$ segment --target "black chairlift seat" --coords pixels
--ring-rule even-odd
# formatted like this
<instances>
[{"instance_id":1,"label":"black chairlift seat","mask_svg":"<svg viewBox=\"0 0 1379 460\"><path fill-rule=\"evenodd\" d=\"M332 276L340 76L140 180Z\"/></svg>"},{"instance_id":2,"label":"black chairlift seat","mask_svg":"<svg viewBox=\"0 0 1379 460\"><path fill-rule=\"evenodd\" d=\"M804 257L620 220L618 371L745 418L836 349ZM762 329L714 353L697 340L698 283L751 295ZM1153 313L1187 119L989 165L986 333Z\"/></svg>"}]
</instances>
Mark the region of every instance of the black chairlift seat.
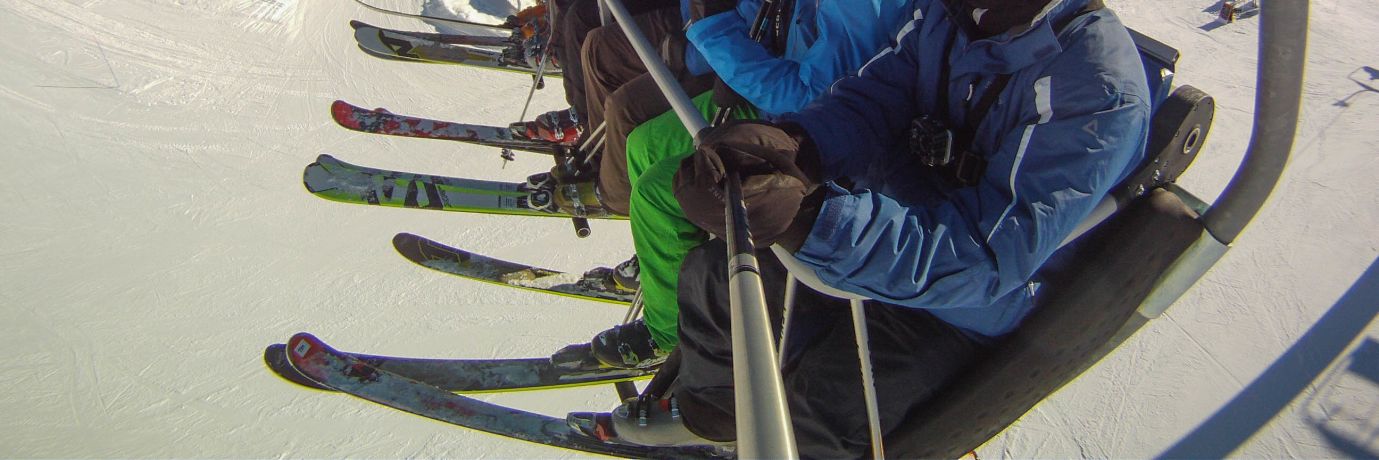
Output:
<instances>
[{"instance_id":1,"label":"black chairlift seat","mask_svg":"<svg viewBox=\"0 0 1379 460\"><path fill-rule=\"evenodd\" d=\"M1156 99L1145 163L1111 193L1121 209L1059 251L1035 277L1043 285L1036 299L1037 307L1018 329L1003 339L986 359L977 363L936 396L907 415L884 439L887 455L899 458L956 458L976 448L1009 426L1033 407L1097 362L1161 310L1143 307L1163 282L1168 270L1188 253L1204 231L1199 218L1201 203L1176 187L1163 188L1187 168L1201 147L1211 123L1215 105L1209 96L1193 87L1180 87L1167 97L1160 96L1169 89L1177 50L1134 32Z\"/></svg>"}]
</instances>

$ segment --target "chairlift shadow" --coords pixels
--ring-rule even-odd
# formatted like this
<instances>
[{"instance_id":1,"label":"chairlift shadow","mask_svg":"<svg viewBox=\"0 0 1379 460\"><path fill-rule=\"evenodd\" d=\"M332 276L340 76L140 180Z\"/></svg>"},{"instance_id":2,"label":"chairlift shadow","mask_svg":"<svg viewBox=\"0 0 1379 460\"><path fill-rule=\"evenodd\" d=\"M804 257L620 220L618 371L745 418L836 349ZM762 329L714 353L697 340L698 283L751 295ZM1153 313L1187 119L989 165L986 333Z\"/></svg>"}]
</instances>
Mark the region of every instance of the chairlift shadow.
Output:
<instances>
[{"instance_id":1,"label":"chairlift shadow","mask_svg":"<svg viewBox=\"0 0 1379 460\"><path fill-rule=\"evenodd\" d=\"M1379 69L1369 66L1363 66L1351 72L1347 77L1362 88L1349 95L1337 101L1332 105L1340 107L1349 107L1351 103L1350 100L1362 94L1370 92L1379 93L1379 87L1374 86L1379 79ZM1356 75L1362 73L1367 75Z\"/></svg>"},{"instance_id":2,"label":"chairlift shadow","mask_svg":"<svg viewBox=\"0 0 1379 460\"><path fill-rule=\"evenodd\" d=\"M1159 455L1160 459L1183 458L1223 458L1232 454L1286 408L1316 380L1367 327L1379 313L1379 260L1375 260L1347 291L1324 315L1266 370L1224 406L1195 429ZM1339 450L1351 453L1350 448L1364 448L1349 437L1340 438L1334 431L1319 427L1321 434ZM1369 453L1365 457L1375 457L1376 451L1352 451Z\"/></svg>"},{"instance_id":3,"label":"chairlift shadow","mask_svg":"<svg viewBox=\"0 0 1379 460\"><path fill-rule=\"evenodd\" d=\"M1317 389L1300 406L1305 412L1304 418L1331 448L1354 458L1379 458L1379 445L1375 444L1379 436L1379 399L1354 398L1357 388L1361 394L1379 394L1379 341L1366 336L1363 342L1344 358L1316 385ZM1372 407L1363 407L1367 400Z\"/></svg>"}]
</instances>

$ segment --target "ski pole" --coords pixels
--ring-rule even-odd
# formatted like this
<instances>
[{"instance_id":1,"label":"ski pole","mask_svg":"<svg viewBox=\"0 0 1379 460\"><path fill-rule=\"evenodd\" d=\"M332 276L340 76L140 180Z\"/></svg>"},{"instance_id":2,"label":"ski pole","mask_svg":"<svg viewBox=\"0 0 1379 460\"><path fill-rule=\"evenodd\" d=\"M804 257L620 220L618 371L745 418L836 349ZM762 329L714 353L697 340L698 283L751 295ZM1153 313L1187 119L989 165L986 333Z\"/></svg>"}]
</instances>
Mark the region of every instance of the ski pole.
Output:
<instances>
[{"instance_id":1,"label":"ski pole","mask_svg":"<svg viewBox=\"0 0 1379 460\"><path fill-rule=\"evenodd\" d=\"M779 2L779 0L764 0L760 6L749 31L749 39L761 43L769 24L767 23L770 13ZM732 107L718 107L714 116L713 125L716 126L726 122L730 116Z\"/></svg>"},{"instance_id":2,"label":"ski pole","mask_svg":"<svg viewBox=\"0 0 1379 460\"><path fill-rule=\"evenodd\" d=\"M777 366L776 349L766 308L765 297L746 218L746 210L742 199L741 180L736 170L726 170L726 217L731 234L728 240L734 382L736 383L735 402L738 453L741 458L798 458L784 394L783 382ZM678 116L693 137L696 148L707 124L636 24L620 0L603 0Z\"/></svg>"}]
</instances>

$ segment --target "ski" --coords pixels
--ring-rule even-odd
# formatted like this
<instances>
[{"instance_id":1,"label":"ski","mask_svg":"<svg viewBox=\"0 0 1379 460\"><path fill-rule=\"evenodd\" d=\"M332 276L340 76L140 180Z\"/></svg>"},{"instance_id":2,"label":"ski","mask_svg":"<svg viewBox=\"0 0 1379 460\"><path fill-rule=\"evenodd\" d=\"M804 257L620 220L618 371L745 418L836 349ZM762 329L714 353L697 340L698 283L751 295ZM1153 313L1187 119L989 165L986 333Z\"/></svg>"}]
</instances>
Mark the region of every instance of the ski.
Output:
<instances>
[{"instance_id":1,"label":"ski","mask_svg":"<svg viewBox=\"0 0 1379 460\"><path fill-rule=\"evenodd\" d=\"M520 43L510 35L506 37L498 36L489 36L454 34L448 34L425 32L396 30L376 26L356 20L351 20L350 25L354 30L367 29L373 29L390 35L407 36L424 40L445 44L497 47L511 46Z\"/></svg>"},{"instance_id":2,"label":"ski","mask_svg":"<svg viewBox=\"0 0 1379 460\"><path fill-rule=\"evenodd\" d=\"M371 27L360 26L355 28L355 38L359 46L375 55L409 58L419 62L463 65L488 69L530 74L536 74L537 70L529 66L520 55L520 47L510 46L500 49L438 42L412 35ZM548 69L545 76L560 77L559 72Z\"/></svg>"},{"instance_id":3,"label":"ski","mask_svg":"<svg viewBox=\"0 0 1379 460\"><path fill-rule=\"evenodd\" d=\"M537 414L488 403L452 393L440 388L375 367L348 354L337 351L310 334L298 333L285 344L289 363L300 373L323 385L354 396L400 410L467 428L544 445L598 454L631 458L731 458L735 456L733 448L707 446L648 447L602 442L571 429L564 419Z\"/></svg>"},{"instance_id":4,"label":"ski","mask_svg":"<svg viewBox=\"0 0 1379 460\"><path fill-rule=\"evenodd\" d=\"M656 369L620 369L601 366L590 352L588 343L566 347L549 358L503 359L448 359L395 357L348 353L352 357L373 367L426 383L450 392L482 393L546 389L612 383L650 377ZM264 360L268 368L284 379L302 386L327 391L335 391L298 372L290 365L284 344L272 344L265 349Z\"/></svg>"},{"instance_id":5,"label":"ski","mask_svg":"<svg viewBox=\"0 0 1379 460\"><path fill-rule=\"evenodd\" d=\"M492 258L448 246L410 233L398 233L393 240L394 248L408 260L430 269L478 281L581 299L625 305L630 303L635 293L623 291L612 286L611 268L600 267L582 275L561 272Z\"/></svg>"},{"instance_id":6,"label":"ski","mask_svg":"<svg viewBox=\"0 0 1379 460\"><path fill-rule=\"evenodd\" d=\"M607 214L577 216L556 210L551 202L553 193L560 193L563 189L527 183L510 183L409 173L362 167L343 162L327 154L322 154L303 171L303 184L307 190L317 196L333 201L355 204L462 212L532 216L626 219L626 217Z\"/></svg>"},{"instance_id":7,"label":"ski","mask_svg":"<svg viewBox=\"0 0 1379 460\"><path fill-rule=\"evenodd\" d=\"M428 15L417 13L410 13L378 6L367 0L356 0L357 3L367 8L381 13L398 16L424 20L431 20L482 27L497 29L510 30L514 28L511 24L491 24L452 18Z\"/></svg>"},{"instance_id":8,"label":"ski","mask_svg":"<svg viewBox=\"0 0 1379 460\"><path fill-rule=\"evenodd\" d=\"M393 55L377 53L362 46L358 46L360 51L366 54L379 59L399 62L414 63L427 63L425 61Z\"/></svg>"},{"instance_id":9,"label":"ski","mask_svg":"<svg viewBox=\"0 0 1379 460\"><path fill-rule=\"evenodd\" d=\"M332 118L341 126L351 130L368 133L407 137L447 140L553 155L561 148L558 144L542 140L533 140L515 136L510 128L455 123L395 114L383 109L366 109L337 99L331 106Z\"/></svg>"}]
</instances>

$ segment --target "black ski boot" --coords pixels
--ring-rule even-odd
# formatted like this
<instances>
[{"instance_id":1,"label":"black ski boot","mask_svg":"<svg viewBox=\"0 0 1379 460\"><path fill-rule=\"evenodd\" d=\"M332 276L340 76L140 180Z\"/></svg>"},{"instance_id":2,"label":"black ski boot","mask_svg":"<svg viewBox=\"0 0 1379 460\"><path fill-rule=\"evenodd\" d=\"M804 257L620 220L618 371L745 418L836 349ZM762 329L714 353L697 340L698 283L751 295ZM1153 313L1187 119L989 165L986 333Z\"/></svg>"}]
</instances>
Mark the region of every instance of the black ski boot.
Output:
<instances>
[{"instance_id":1,"label":"black ski boot","mask_svg":"<svg viewBox=\"0 0 1379 460\"><path fill-rule=\"evenodd\" d=\"M669 352L659 348L642 318L629 323L613 327L596 335L591 342L592 352L595 358L608 367L631 369L642 369L658 366L664 362Z\"/></svg>"},{"instance_id":2,"label":"black ski boot","mask_svg":"<svg viewBox=\"0 0 1379 460\"><path fill-rule=\"evenodd\" d=\"M635 292L640 288L639 277L640 272L638 258L634 255L633 257L617 265L613 270L611 276L614 283L619 290L624 291Z\"/></svg>"}]
</instances>

